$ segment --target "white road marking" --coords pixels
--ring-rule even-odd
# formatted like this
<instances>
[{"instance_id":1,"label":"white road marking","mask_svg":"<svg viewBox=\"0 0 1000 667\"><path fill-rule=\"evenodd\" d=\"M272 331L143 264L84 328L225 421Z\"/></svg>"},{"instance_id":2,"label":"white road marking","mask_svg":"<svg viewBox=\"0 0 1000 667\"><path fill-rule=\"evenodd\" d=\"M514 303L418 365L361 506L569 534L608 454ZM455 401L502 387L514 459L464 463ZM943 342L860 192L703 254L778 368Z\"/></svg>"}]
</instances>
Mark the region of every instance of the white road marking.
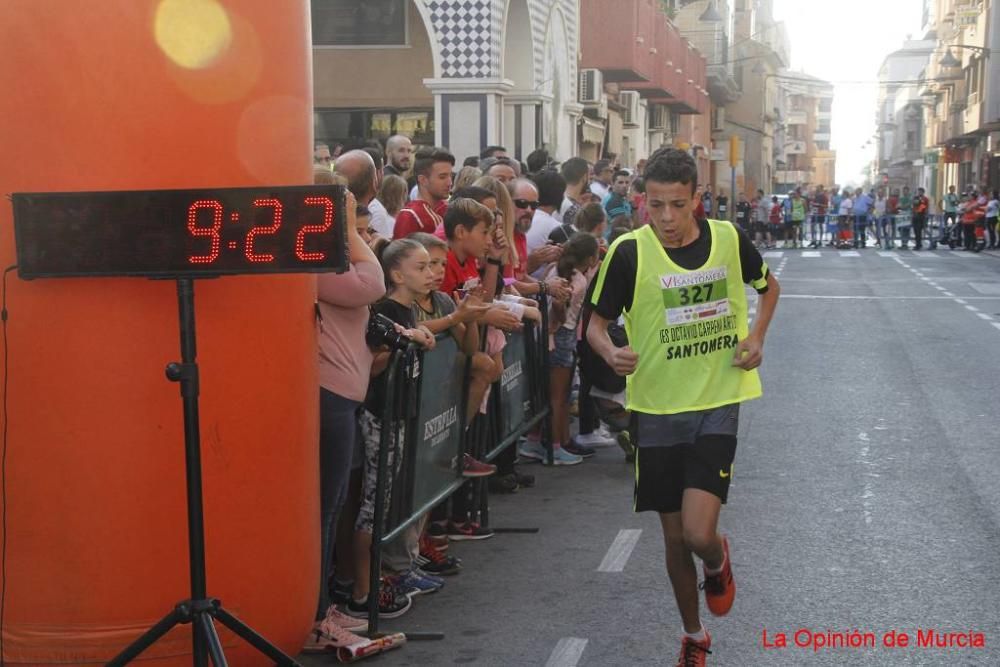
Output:
<instances>
[{"instance_id":1,"label":"white road marking","mask_svg":"<svg viewBox=\"0 0 1000 667\"><path fill-rule=\"evenodd\" d=\"M978 312L978 309L975 307L970 305L966 305L965 308L970 311L973 312Z\"/></svg>"},{"instance_id":2,"label":"white road marking","mask_svg":"<svg viewBox=\"0 0 1000 667\"><path fill-rule=\"evenodd\" d=\"M995 322L991 324L1000 331L1000 323Z\"/></svg>"},{"instance_id":3,"label":"white road marking","mask_svg":"<svg viewBox=\"0 0 1000 667\"><path fill-rule=\"evenodd\" d=\"M946 296L950 297L954 297L954 294L950 292L946 291L945 291L942 293Z\"/></svg>"},{"instance_id":4,"label":"white road marking","mask_svg":"<svg viewBox=\"0 0 1000 667\"><path fill-rule=\"evenodd\" d=\"M988 321L992 321L992 317L990 315L983 313L977 313L977 316L983 319Z\"/></svg>"},{"instance_id":5,"label":"white road marking","mask_svg":"<svg viewBox=\"0 0 1000 667\"><path fill-rule=\"evenodd\" d=\"M621 529L609 549L606 555L598 568L597 572L622 572L642 533L642 529Z\"/></svg>"},{"instance_id":6,"label":"white road marking","mask_svg":"<svg viewBox=\"0 0 1000 667\"><path fill-rule=\"evenodd\" d=\"M770 251L766 252L762 255L766 258L770 257L773 258L783 258L784 253L780 251Z\"/></svg>"},{"instance_id":7,"label":"white road marking","mask_svg":"<svg viewBox=\"0 0 1000 667\"><path fill-rule=\"evenodd\" d=\"M544 667L575 667L579 662L588 643L588 639L574 638L563 638L557 643Z\"/></svg>"},{"instance_id":8,"label":"white road marking","mask_svg":"<svg viewBox=\"0 0 1000 667\"><path fill-rule=\"evenodd\" d=\"M807 258L818 258L822 256L821 252L815 251L805 251L802 253L802 257Z\"/></svg>"},{"instance_id":9,"label":"white road marking","mask_svg":"<svg viewBox=\"0 0 1000 667\"><path fill-rule=\"evenodd\" d=\"M872 475L866 475L861 497L862 503L863 518L866 525L871 525L874 510L874 504L873 500L875 496L871 480ZM859 434L859 440L864 443L860 451L861 457L860 462L867 468L872 469L874 465L870 458L870 449L869 445L870 439L865 431Z\"/></svg>"},{"instance_id":10,"label":"white road marking","mask_svg":"<svg viewBox=\"0 0 1000 667\"><path fill-rule=\"evenodd\" d=\"M967 303L965 300L961 299L955 299L955 302L961 305L967 305Z\"/></svg>"},{"instance_id":11,"label":"white road marking","mask_svg":"<svg viewBox=\"0 0 1000 667\"><path fill-rule=\"evenodd\" d=\"M845 251L838 254L837 256L844 257L861 257L860 253L857 251Z\"/></svg>"},{"instance_id":12,"label":"white road marking","mask_svg":"<svg viewBox=\"0 0 1000 667\"><path fill-rule=\"evenodd\" d=\"M878 255L882 257L895 258L899 257L897 253L893 251L880 251L879 250Z\"/></svg>"}]
</instances>

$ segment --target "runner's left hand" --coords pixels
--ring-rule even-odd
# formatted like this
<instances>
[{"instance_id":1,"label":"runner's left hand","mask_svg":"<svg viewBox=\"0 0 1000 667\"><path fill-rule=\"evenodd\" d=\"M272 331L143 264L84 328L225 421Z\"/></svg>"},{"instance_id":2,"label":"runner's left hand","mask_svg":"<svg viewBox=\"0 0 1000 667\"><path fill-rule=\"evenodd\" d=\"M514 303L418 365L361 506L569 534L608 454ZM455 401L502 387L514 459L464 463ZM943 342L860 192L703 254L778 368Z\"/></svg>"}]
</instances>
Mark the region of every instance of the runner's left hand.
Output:
<instances>
[{"instance_id":1,"label":"runner's left hand","mask_svg":"<svg viewBox=\"0 0 1000 667\"><path fill-rule=\"evenodd\" d=\"M732 366L738 367L747 371L758 368L762 362L762 342L751 336L739 342L736 349L732 363Z\"/></svg>"}]
</instances>

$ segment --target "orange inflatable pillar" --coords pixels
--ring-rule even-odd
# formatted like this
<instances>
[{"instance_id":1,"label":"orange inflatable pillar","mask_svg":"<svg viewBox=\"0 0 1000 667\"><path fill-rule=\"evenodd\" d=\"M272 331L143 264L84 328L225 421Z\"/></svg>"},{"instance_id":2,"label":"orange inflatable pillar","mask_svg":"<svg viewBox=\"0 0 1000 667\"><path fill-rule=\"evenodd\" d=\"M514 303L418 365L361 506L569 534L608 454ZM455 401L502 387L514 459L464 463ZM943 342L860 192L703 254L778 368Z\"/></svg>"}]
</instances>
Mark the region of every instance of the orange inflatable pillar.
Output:
<instances>
[{"instance_id":1,"label":"orange inflatable pillar","mask_svg":"<svg viewBox=\"0 0 1000 667\"><path fill-rule=\"evenodd\" d=\"M182 417L179 387L164 378L164 365L180 357L175 283L140 279L54 279L26 282L7 275L6 553L2 651L7 664L87 664L106 661L189 594ZM0 193L311 184L312 114L308 2L301 0L111 0L91 3L4 0L0 16ZM293 656L301 648L315 612L318 572L318 391L313 321L314 277L302 275L238 276L195 282L201 397L208 593ZM190 665L190 626L176 629L141 656L152 664ZM0 259L5 267L16 263L11 204L0 204ZM268 664L233 635L220 629L231 665Z\"/></svg>"}]
</instances>

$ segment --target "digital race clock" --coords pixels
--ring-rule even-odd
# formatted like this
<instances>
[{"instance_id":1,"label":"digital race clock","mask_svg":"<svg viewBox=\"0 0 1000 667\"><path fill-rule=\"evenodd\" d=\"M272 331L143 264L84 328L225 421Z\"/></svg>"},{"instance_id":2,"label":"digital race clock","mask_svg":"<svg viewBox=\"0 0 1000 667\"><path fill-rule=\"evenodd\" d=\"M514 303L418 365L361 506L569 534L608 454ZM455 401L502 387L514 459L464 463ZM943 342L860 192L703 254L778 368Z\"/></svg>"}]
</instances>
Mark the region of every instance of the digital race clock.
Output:
<instances>
[{"instance_id":1,"label":"digital race clock","mask_svg":"<svg viewBox=\"0 0 1000 667\"><path fill-rule=\"evenodd\" d=\"M344 186L324 185L280 187L67 193L17 193L12 195L18 271L21 278L104 276L191 277L238 274L343 271L348 267Z\"/></svg>"}]
</instances>

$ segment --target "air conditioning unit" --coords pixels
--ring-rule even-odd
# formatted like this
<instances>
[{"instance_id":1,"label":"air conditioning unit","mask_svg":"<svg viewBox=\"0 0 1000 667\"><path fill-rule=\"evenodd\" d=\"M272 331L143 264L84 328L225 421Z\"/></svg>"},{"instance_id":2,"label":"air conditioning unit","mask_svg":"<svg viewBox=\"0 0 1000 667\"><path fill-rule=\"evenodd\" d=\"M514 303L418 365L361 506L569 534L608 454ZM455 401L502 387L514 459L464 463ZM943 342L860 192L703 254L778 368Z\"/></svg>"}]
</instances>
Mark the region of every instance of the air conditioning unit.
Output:
<instances>
[{"instance_id":1,"label":"air conditioning unit","mask_svg":"<svg viewBox=\"0 0 1000 667\"><path fill-rule=\"evenodd\" d=\"M640 109L639 105L640 97L639 93L635 91L622 91L619 98L620 104L625 107L623 114L623 124L627 127L639 127Z\"/></svg>"},{"instance_id":2,"label":"air conditioning unit","mask_svg":"<svg viewBox=\"0 0 1000 667\"><path fill-rule=\"evenodd\" d=\"M586 105L598 105L604 98L604 89L602 72L597 69L583 69L580 71L579 94L579 103Z\"/></svg>"},{"instance_id":3,"label":"air conditioning unit","mask_svg":"<svg viewBox=\"0 0 1000 667\"><path fill-rule=\"evenodd\" d=\"M665 131L669 129L670 114L667 106L658 104L651 107L650 122L649 129L655 131Z\"/></svg>"}]
</instances>

